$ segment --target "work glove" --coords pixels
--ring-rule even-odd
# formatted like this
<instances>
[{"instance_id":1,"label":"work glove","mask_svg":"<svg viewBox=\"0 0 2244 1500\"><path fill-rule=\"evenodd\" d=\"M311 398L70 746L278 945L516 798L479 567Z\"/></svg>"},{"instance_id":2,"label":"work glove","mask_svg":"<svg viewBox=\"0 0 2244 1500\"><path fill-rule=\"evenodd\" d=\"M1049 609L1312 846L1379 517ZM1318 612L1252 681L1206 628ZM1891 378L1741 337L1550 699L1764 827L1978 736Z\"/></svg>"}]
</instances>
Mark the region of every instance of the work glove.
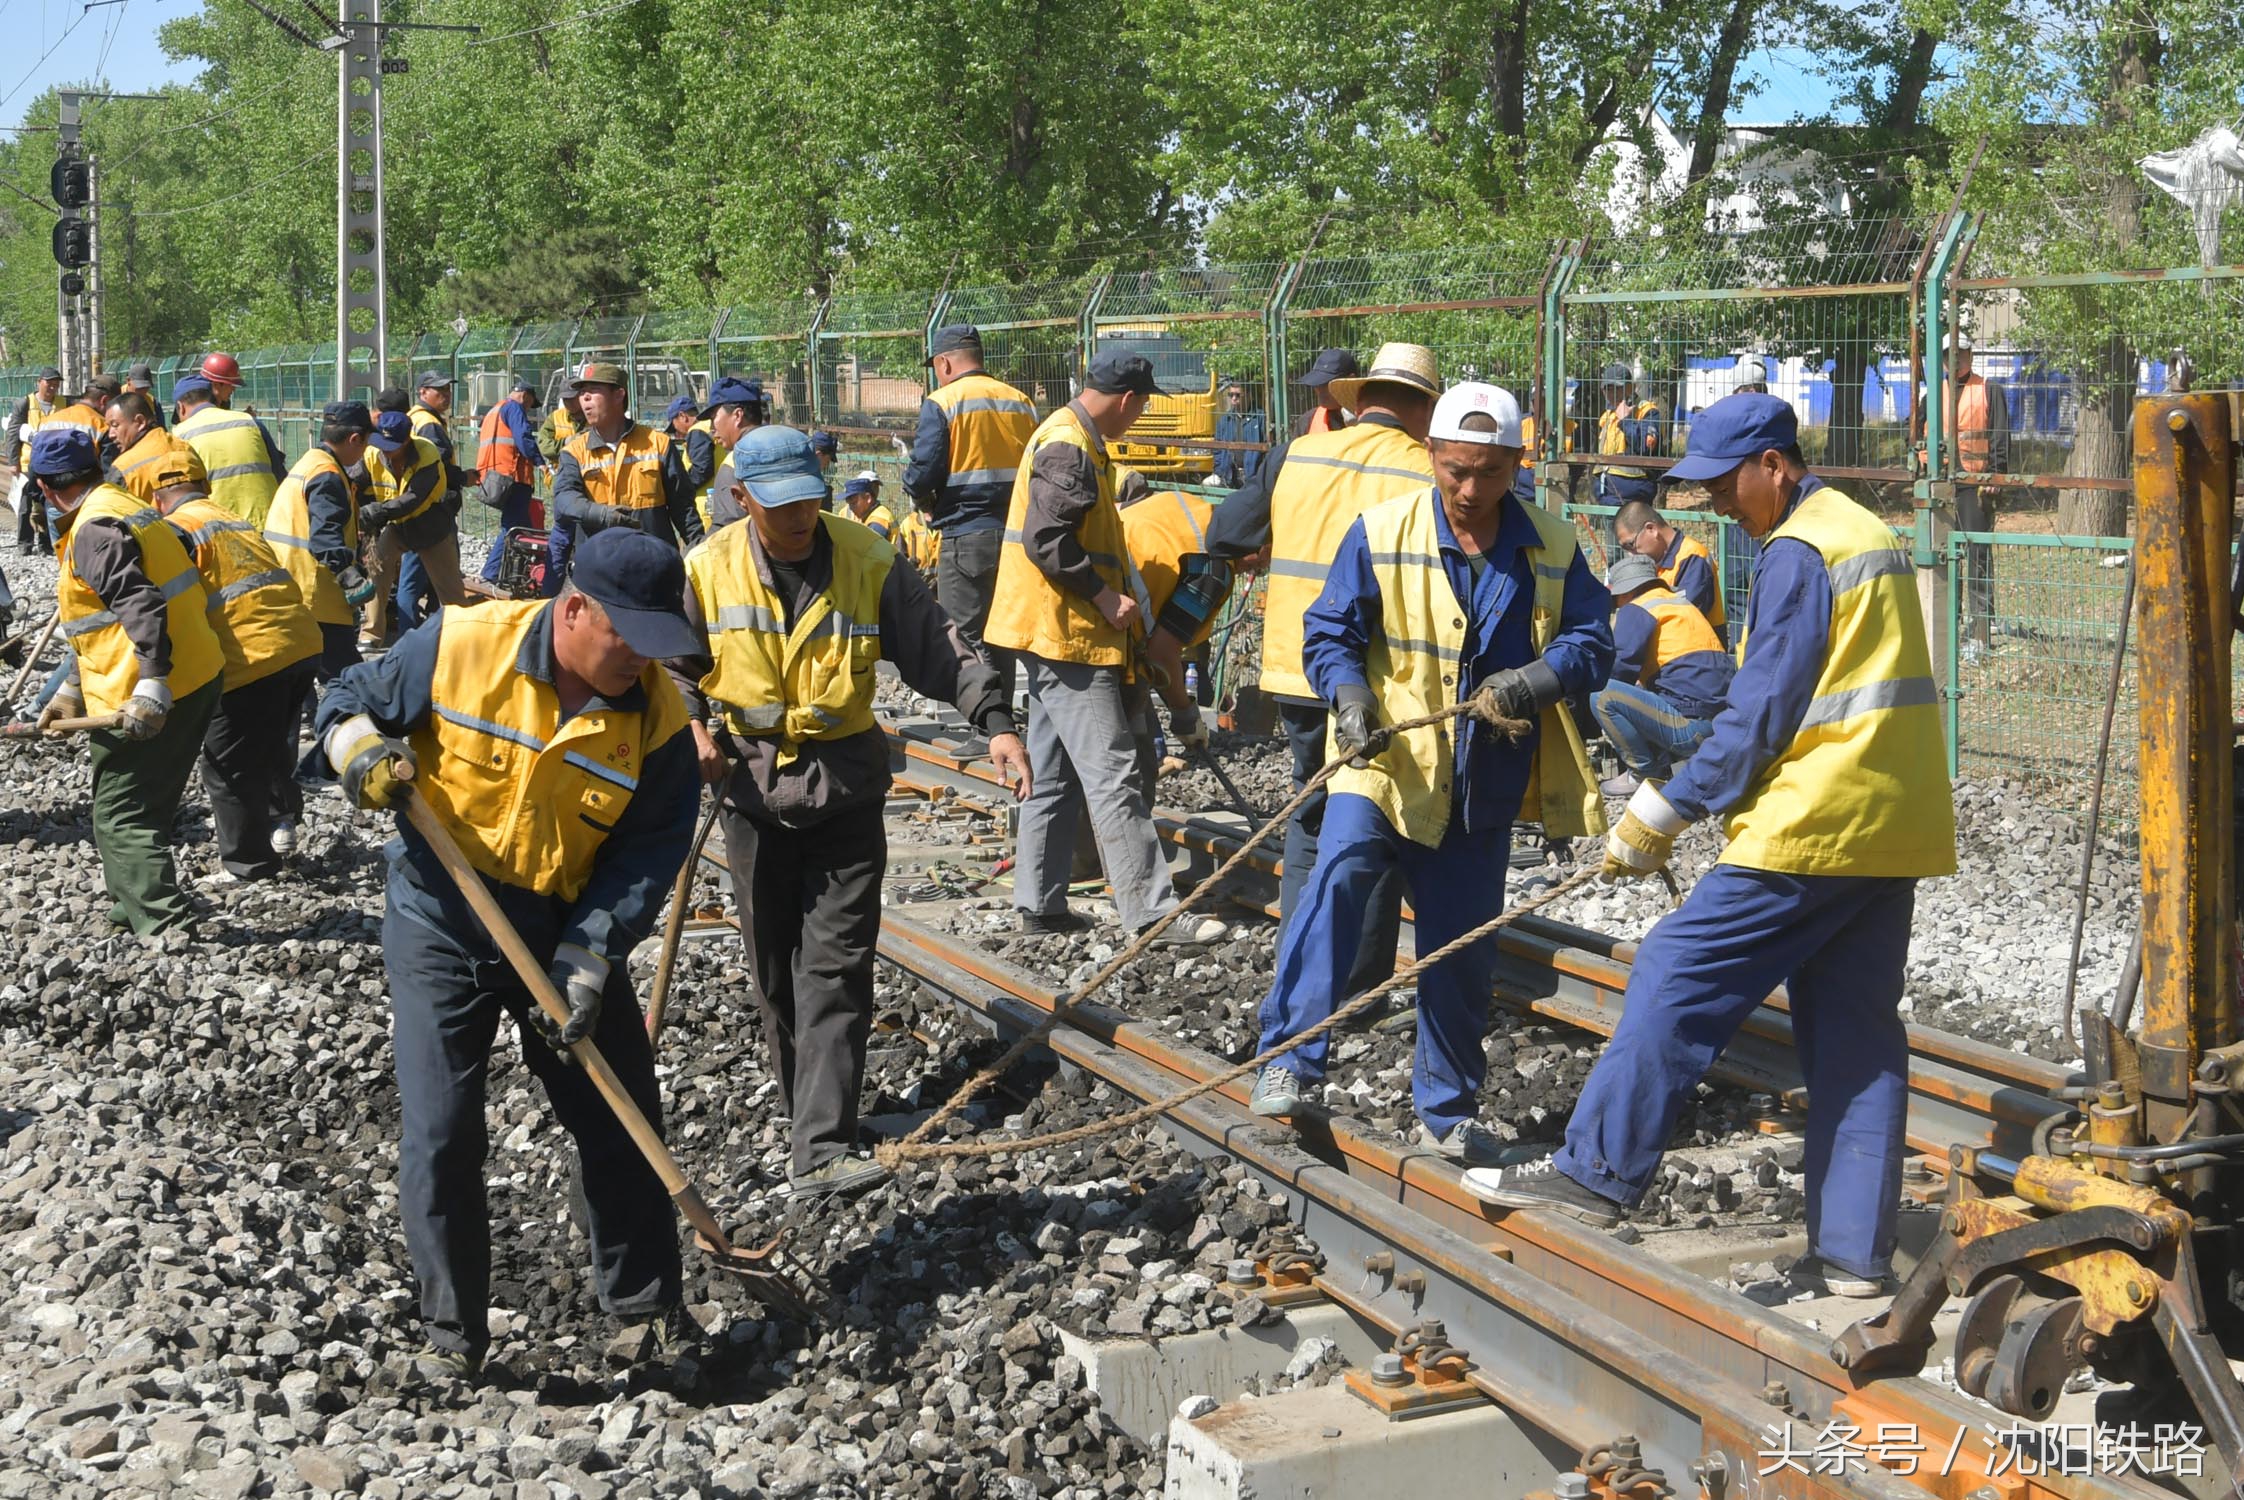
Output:
<instances>
[{"instance_id":1,"label":"work glove","mask_svg":"<svg viewBox=\"0 0 2244 1500\"><path fill-rule=\"evenodd\" d=\"M343 794L353 805L374 812L392 807L402 787L417 770L417 760L406 742L383 734L366 715L357 715L336 726L327 736L328 757L339 776Z\"/></svg>"},{"instance_id":2,"label":"work glove","mask_svg":"<svg viewBox=\"0 0 2244 1500\"><path fill-rule=\"evenodd\" d=\"M1524 666L1496 671L1480 681L1476 691L1488 695L1504 717L1535 724L1543 709L1557 703L1565 693L1554 670L1538 658Z\"/></svg>"},{"instance_id":3,"label":"work glove","mask_svg":"<svg viewBox=\"0 0 2244 1500\"><path fill-rule=\"evenodd\" d=\"M1206 749L1209 743L1209 732L1204 718L1197 704L1188 700L1181 708L1172 709L1169 722L1170 733L1179 743L1195 749Z\"/></svg>"},{"instance_id":4,"label":"work glove","mask_svg":"<svg viewBox=\"0 0 2244 1500\"><path fill-rule=\"evenodd\" d=\"M619 525L630 524L624 512L614 505L591 503L582 507L578 524L583 535L588 536Z\"/></svg>"},{"instance_id":5,"label":"work glove","mask_svg":"<svg viewBox=\"0 0 2244 1500\"><path fill-rule=\"evenodd\" d=\"M142 741L154 738L163 729L173 704L173 697L166 680L161 678L143 678L137 684L133 693L120 709L116 732L127 740Z\"/></svg>"},{"instance_id":6,"label":"work glove","mask_svg":"<svg viewBox=\"0 0 2244 1500\"><path fill-rule=\"evenodd\" d=\"M345 604L353 608L363 605L373 597L376 591L375 581L354 561L336 572L336 580L342 592Z\"/></svg>"},{"instance_id":7,"label":"work glove","mask_svg":"<svg viewBox=\"0 0 2244 1500\"><path fill-rule=\"evenodd\" d=\"M74 679L65 684L49 701L37 720L38 727L42 732L58 720L82 717L86 708L79 683Z\"/></svg>"},{"instance_id":8,"label":"work glove","mask_svg":"<svg viewBox=\"0 0 2244 1500\"><path fill-rule=\"evenodd\" d=\"M1359 769L1367 766L1371 756L1383 748L1387 735L1381 726L1376 702L1368 688L1351 685L1340 690L1336 697L1335 740L1338 751Z\"/></svg>"},{"instance_id":9,"label":"work glove","mask_svg":"<svg viewBox=\"0 0 2244 1500\"><path fill-rule=\"evenodd\" d=\"M573 1065L575 1060L568 1048L590 1036L599 1020L609 965L606 960L579 945L563 944L557 949L548 973L556 991L564 998L568 1011L567 1023L556 1023L542 1006L532 1005L530 1019L541 1040L563 1061Z\"/></svg>"},{"instance_id":10,"label":"work glove","mask_svg":"<svg viewBox=\"0 0 2244 1500\"><path fill-rule=\"evenodd\" d=\"M1671 858L1676 839L1689 825L1664 796L1655 782L1641 784L1628 803L1621 821L1610 832L1600 876L1607 882L1639 878L1663 871Z\"/></svg>"}]
</instances>

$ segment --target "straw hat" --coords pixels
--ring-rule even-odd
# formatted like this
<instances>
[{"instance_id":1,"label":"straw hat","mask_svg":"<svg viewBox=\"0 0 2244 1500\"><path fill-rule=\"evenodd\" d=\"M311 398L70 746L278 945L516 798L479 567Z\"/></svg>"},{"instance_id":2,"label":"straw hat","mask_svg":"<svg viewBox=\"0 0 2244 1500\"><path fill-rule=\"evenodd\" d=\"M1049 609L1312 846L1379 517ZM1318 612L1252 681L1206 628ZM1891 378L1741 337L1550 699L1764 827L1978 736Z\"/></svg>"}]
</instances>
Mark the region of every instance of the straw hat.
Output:
<instances>
[{"instance_id":1,"label":"straw hat","mask_svg":"<svg viewBox=\"0 0 2244 1500\"><path fill-rule=\"evenodd\" d=\"M1420 391L1431 397L1438 397L1441 391L1435 356L1430 349L1415 344L1387 343L1379 348L1367 372L1359 377L1334 378L1327 387L1333 397L1350 410L1359 410L1359 399L1364 388L1373 384L1396 384Z\"/></svg>"}]
</instances>

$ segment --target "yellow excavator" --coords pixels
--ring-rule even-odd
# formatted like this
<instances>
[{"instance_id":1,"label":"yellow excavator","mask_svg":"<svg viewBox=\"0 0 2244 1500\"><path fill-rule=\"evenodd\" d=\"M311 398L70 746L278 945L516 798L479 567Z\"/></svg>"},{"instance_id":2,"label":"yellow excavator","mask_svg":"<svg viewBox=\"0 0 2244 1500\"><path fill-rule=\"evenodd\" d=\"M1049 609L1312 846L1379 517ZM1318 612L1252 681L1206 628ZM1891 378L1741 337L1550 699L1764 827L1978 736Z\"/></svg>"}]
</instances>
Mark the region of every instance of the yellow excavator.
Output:
<instances>
[{"instance_id":1,"label":"yellow excavator","mask_svg":"<svg viewBox=\"0 0 2244 1500\"><path fill-rule=\"evenodd\" d=\"M2244 1040L2238 996L2239 741L2231 690L2231 659L2244 576L2232 561L2236 492L2236 415L2225 393L2143 397L2134 412L2135 574L2140 752L2141 902L2139 952L2110 1010L2085 1014L2085 1081L2057 1092L2069 1111L2046 1120L2022 1160L1960 1147L1951 1152L1940 1233L1887 1310L1844 1331L1832 1354L1857 1381L1921 1369L1933 1347L1933 1318L1951 1298L1964 1303L1953 1346L1956 1384L2014 1417L2047 1421L2069 1379L2084 1367L2112 1385L2097 1398L2097 1425L2121 1431L2195 1423L2206 1449L2202 1491L2244 1494L2244 1394L2229 1359L2244 1354L2244 1097Z\"/></svg>"}]
</instances>

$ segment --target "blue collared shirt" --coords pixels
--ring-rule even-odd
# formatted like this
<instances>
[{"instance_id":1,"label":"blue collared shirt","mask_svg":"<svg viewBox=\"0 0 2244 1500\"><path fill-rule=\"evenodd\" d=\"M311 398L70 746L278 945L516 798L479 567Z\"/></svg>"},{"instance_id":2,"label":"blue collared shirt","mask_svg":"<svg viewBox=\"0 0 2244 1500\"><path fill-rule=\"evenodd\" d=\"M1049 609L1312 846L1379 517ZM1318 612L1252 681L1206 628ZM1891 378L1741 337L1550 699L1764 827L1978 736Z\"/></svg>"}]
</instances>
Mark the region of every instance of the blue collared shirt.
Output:
<instances>
[{"instance_id":1,"label":"blue collared shirt","mask_svg":"<svg viewBox=\"0 0 2244 1500\"><path fill-rule=\"evenodd\" d=\"M1791 744L1820 678L1827 654L1832 595L1822 555L1798 539L1784 538L1765 544L1756 564L1747 606L1745 655L1708 737L1662 790L1678 814L1693 821L1724 813L1738 803L1765 767ZM1802 484L1784 514L1788 517L1801 501L1823 486L1812 474Z\"/></svg>"},{"instance_id":2,"label":"blue collared shirt","mask_svg":"<svg viewBox=\"0 0 2244 1500\"><path fill-rule=\"evenodd\" d=\"M1429 488L1422 502L1431 505L1445 575L1467 618L1467 667L1456 684L1456 700L1463 701L1488 675L1535 660L1531 631L1534 580L1532 556L1540 534L1518 502L1508 497L1496 536L1477 578L1442 509L1438 494ZM1370 644L1382 631L1382 604L1362 519L1356 520L1342 541L1321 595L1304 617L1304 667L1311 684L1327 703L1341 686L1369 686L1366 667ZM1528 783L1539 734L1515 745L1468 718L1455 734L1455 786L1460 790L1451 817L1468 832L1495 830L1515 821ZM1542 655L1570 696L1586 692L1606 681L1613 662L1609 593L1577 550L1567 573L1558 631Z\"/></svg>"}]
</instances>

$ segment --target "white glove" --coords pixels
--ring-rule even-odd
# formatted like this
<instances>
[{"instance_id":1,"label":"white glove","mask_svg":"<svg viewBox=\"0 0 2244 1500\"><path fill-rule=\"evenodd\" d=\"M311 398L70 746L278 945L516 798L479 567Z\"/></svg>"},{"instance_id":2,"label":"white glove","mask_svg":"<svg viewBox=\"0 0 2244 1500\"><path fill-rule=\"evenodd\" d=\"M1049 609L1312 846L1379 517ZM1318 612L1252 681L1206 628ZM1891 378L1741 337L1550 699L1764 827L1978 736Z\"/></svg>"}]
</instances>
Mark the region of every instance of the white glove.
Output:
<instances>
[{"instance_id":1,"label":"white glove","mask_svg":"<svg viewBox=\"0 0 2244 1500\"><path fill-rule=\"evenodd\" d=\"M1606 854L1601 873L1606 880L1629 879L1649 875L1667 867L1675 841L1690 824L1669 803L1656 784L1647 782L1639 786L1628 803L1622 820L1609 833Z\"/></svg>"},{"instance_id":2,"label":"white glove","mask_svg":"<svg viewBox=\"0 0 2244 1500\"><path fill-rule=\"evenodd\" d=\"M121 708L117 731L128 740L141 741L153 738L162 731L173 705L173 696L165 678L142 678L137 684L132 695Z\"/></svg>"}]
</instances>

